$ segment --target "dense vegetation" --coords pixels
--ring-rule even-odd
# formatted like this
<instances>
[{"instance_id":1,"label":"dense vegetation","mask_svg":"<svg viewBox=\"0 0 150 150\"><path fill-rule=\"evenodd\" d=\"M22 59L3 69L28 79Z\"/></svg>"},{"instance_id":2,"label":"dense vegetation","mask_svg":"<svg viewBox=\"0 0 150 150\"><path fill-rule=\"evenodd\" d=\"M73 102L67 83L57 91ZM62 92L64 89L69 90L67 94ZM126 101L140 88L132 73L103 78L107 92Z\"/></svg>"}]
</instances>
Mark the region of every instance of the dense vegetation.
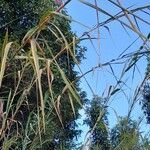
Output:
<instances>
[{"instance_id":1,"label":"dense vegetation","mask_svg":"<svg viewBox=\"0 0 150 150\"><path fill-rule=\"evenodd\" d=\"M149 81L150 80L148 79L145 84L143 90L143 94L142 92L143 95L142 104L142 108L144 111L145 116L146 114L147 121L150 125L150 86ZM150 59L149 61L150 58L148 54L147 61L147 65L146 76L148 76L148 78L149 78L150 64ZM149 33L148 37L148 39L150 35Z\"/></svg>"},{"instance_id":2,"label":"dense vegetation","mask_svg":"<svg viewBox=\"0 0 150 150\"><path fill-rule=\"evenodd\" d=\"M32 148L56 149L54 148L60 149L60 146L69 147L73 144L72 140L80 133L75 122L79 115L78 111L85 98L84 92L81 92L77 78L77 73L74 69L75 63L73 59L77 59L78 63L82 59L85 48L80 47L76 42L74 51L75 55L71 57L73 45L70 44L75 36L71 31L70 26L70 22L58 16L53 17L52 12L59 7L52 1L51 2L38 0L39 1L4 1L1 2L0 10L1 14L0 20L2 20L0 24L1 25L0 32L2 33L0 39L1 43L7 44L5 40L14 42L8 55L9 57L2 84L0 94L3 100L4 106L4 111L7 111L7 118L14 121L4 126L4 132L1 139L3 144L0 146L4 147L5 142L17 137L17 141L12 146L17 149L21 148ZM48 15L52 15L52 18L42 27L42 31L38 33L30 39L32 42L26 43L25 35L31 28L31 30L43 22ZM40 78L40 89L37 80L38 73L36 63L30 58L35 56L31 50L33 46L37 47L37 59L43 58L43 61L38 61L39 68L38 69L42 71ZM76 89L80 95L76 97L80 97L82 102L76 102L73 93L68 90L64 90L66 84L64 78L70 82L75 81L70 89ZM42 91L42 96L38 93ZM66 77L62 76L65 72ZM1 55L1 61L4 55ZM58 68L62 70L59 73ZM25 56L22 60L21 56ZM50 62L53 58L54 62ZM40 112L42 110L42 117L40 113ZM43 119L43 126L42 123L41 118ZM8 101L9 97L11 101ZM4 136L8 133L8 136ZM41 142L41 145L37 144ZM9 108L6 106L10 105ZM67 14L63 11L65 15ZM4 37L6 33L6 37Z\"/></svg>"},{"instance_id":3,"label":"dense vegetation","mask_svg":"<svg viewBox=\"0 0 150 150\"><path fill-rule=\"evenodd\" d=\"M147 43L149 42L149 36L145 35L140 28L138 21L150 26L148 20L137 15L136 12L142 12L149 16L150 6L141 6L134 9L129 7L129 10L124 8L119 0L116 2L109 0L106 2L122 10L114 15L110 13L98 6L98 2L95 0L95 4L82 0L79 1L85 5L96 11L97 17L97 25L89 29L88 27L77 21L80 25L88 28L89 32L84 32L81 37L77 37L71 28L71 21L75 21L69 17L65 7L71 0L64 1L44 0L22 0L18 1L12 0L1 0L0 7L0 100L0 149L4 150L19 149L24 150L29 149L34 150L38 149L45 150L71 150L75 149L106 150L150 150L150 145L149 136L143 134L140 130L140 125L142 118L137 121L133 119L131 115L135 105L140 99L141 105L148 122L150 124L150 97L149 74L149 47ZM97 40L101 44L99 27L105 29L112 37L109 23L118 21L127 34L134 33L140 41L140 46L137 51L126 53L130 47L134 44L134 41L116 58L104 63L100 63L96 66L84 73L79 65L85 57L86 48L80 45L83 40L90 41L92 46L96 49L93 40ZM128 114L123 117L118 116L116 111L114 110L117 119L117 123L111 130L109 127L109 115L110 101L121 91L127 98L126 90L122 87L128 87L126 82L125 75L132 72L132 81L134 78L136 69L139 60L145 56L148 60L148 67L144 78L142 82L132 95L134 95L129 102ZM85 77L88 74L101 67L109 67L108 72L114 77L116 84L112 86L112 83L106 87L100 97L93 90ZM80 117L79 109L85 111L86 118L84 122L90 129L84 142L78 145L78 139L82 132L77 121ZM80 87L80 80L84 78L93 95L92 100L88 100L85 92ZM121 73L116 76L113 65L123 64ZM107 16L105 21L100 22L98 13ZM91 37L91 32L96 30L98 28L98 37ZM75 66L79 68L80 74L75 70ZM99 52L95 49L97 56Z\"/></svg>"},{"instance_id":4,"label":"dense vegetation","mask_svg":"<svg viewBox=\"0 0 150 150\"><path fill-rule=\"evenodd\" d=\"M103 99L95 95L88 108L87 109L87 119L85 121L86 124L89 125L89 126L92 131L93 127L94 129L92 133L91 139L92 143L92 148L95 149L96 147L107 150L110 149L110 143L108 133L108 125L107 110ZM95 123L97 123L96 127L95 124ZM95 129L94 127L95 125Z\"/></svg>"}]
</instances>

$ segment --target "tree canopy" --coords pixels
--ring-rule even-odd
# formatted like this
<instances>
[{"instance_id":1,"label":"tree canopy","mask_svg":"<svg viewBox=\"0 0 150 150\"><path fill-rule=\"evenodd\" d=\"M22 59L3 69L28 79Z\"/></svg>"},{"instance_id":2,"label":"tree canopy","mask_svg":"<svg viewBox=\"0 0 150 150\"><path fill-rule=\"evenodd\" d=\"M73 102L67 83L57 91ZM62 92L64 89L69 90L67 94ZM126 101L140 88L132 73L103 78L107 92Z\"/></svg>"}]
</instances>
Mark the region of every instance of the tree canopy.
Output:
<instances>
[{"instance_id":1,"label":"tree canopy","mask_svg":"<svg viewBox=\"0 0 150 150\"><path fill-rule=\"evenodd\" d=\"M77 1L63 0L22 0L18 1L12 0L1 0L0 7L0 149L5 150L13 149L19 150L33 149L50 150L74 150L78 149L82 150L86 149L95 150L146 150L150 149L149 133L145 134L140 128L141 123L145 121L143 116L136 114L139 122L132 120L132 117L139 108L138 102L140 102L148 123L150 123L150 94L149 73L150 69L149 52L149 43L150 35L146 30L150 24L146 18L149 14L150 7L146 1L141 2L139 6L132 3L111 0L101 1L96 0L92 1L81 0ZM82 130L81 120L89 127L84 142L78 140L81 134ZM73 14L77 12L77 21L69 16L65 8L71 2L76 7L70 7ZM71 26L77 24L76 29L81 31L79 37L73 32ZM148 63L144 79L142 70L146 64L144 60L146 56ZM82 89L87 90L87 94L92 94L93 98L88 101L86 94ZM85 55L86 48L81 45L85 44L91 50ZM80 119L81 115L79 109L86 113L83 115L84 121ZM87 15L95 14L92 12L96 12L95 20ZM83 65L82 62L85 56L90 57ZM87 86L79 87L82 80ZM84 24L83 18L90 24ZM117 121L111 118L115 114ZM86 7L81 7L78 12L81 3ZM90 73L92 73L92 78L88 78ZM112 122L116 124L111 128ZM137 83L142 78L141 84ZM87 70L88 66L93 68ZM77 28L79 24L81 28ZM93 79L96 79L94 83Z\"/></svg>"},{"instance_id":2,"label":"tree canopy","mask_svg":"<svg viewBox=\"0 0 150 150\"><path fill-rule=\"evenodd\" d=\"M127 118L128 117L123 118L121 117L119 118L120 120L116 126L111 130L111 141L113 148L117 148L118 146L118 149L121 149L125 147L128 149L137 150L135 149L140 149L140 142L139 138L140 138L138 126L137 122Z\"/></svg>"},{"instance_id":3,"label":"tree canopy","mask_svg":"<svg viewBox=\"0 0 150 150\"><path fill-rule=\"evenodd\" d=\"M103 99L102 98L95 95L91 101L89 106L87 108L87 120L86 118L85 122L88 126L89 124L90 130L93 130L91 137L91 141L92 145L91 144L91 149L96 149L96 147L107 150L111 149L110 148L110 143L109 138L108 125L107 110ZM95 124L96 126L94 129Z\"/></svg>"},{"instance_id":4,"label":"tree canopy","mask_svg":"<svg viewBox=\"0 0 150 150\"><path fill-rule=\"evenodd\" d=\"M30 0L26 1L2 0L0 6L0 32L2 33L0 36L1 45L6 41L16 41L10 49L9 58L5 72L6 77L4 77L0 94L3 99L4 105L5 106L4 111L8 111L6 120L13 119L16 123L9 124L8 127L3 127L5 128L4 132L8 132L8 128L10 128L10 133L6 139L2 137L3 144L0 146L4 147L5 141L8 141L17 136L17 132L23 137L18 139L16 144L12 144L12 147L20 149L23 143L25 148L29 148L33 149L40 148L49 149L47 148L56 149L60 149L61 146L68 148L72 146L73 142L72 141L81 131L77 129L77 125L75 121L79 116L78 110L82 107L80 103L84 103L85 97L85 93L80 90L79 86L78 73L74 70L75 62L75 58L80 62L83 57L83 54L86 48L82 48L76 41L74 52L72 43L73 39L77 37L71 30L69 21L57 15L47 22L48 23L36 37L31 39L32 43L28 44L22 45L22 41L26 34L31 29L39 25L46 17L50 16L52 12L58 8L58 5L51 1L41 1L43 0L33 1ZM39 62L39 67L42 71L40 82L36 80L37 76L35 60L31 61L30 57L34 56L32 47L37 47L37 57L45 59ZM77 102L74 98L76 94L67 90L63 90L68 82L73 82L73 88L78 91L81 102ZM45 128L40 125L42 117L45 117ZM49 60L53 59L54 63L47 64ZM19 59L22 55L25 59ZM42 116L38 113L42 110ZM71 52L76 55L71 56ZM11 98L9 96L11 90ZM12 106L8 109L8 105ZM28 131L28 139L26 136ZM65 11L62 13L66 15ZM42 100L42 96L43 94L43 103ZM3 60L3 54L1 58ZM19 128L19 131L16 129Z\"/></svg>"}]
</instances>

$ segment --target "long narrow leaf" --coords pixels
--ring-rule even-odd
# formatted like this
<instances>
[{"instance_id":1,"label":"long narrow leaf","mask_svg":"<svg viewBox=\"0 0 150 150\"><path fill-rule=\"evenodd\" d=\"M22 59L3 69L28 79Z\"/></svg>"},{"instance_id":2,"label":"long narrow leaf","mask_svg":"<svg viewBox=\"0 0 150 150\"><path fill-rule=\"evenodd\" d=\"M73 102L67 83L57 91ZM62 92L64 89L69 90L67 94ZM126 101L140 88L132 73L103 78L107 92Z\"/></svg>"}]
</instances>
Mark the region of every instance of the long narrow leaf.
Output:
<instances>
[{"instance_id":1,"label":"long narrow leaf","mask_svg":"<svg viewBox=\"0 0 150 150\"><path fill-rule=\"evenodd\" d=\"M8 53L10 49L13 42L11 42L7 44L5 48L3 57L1 63L0 76L0 88L2 84L2 78L3 80L4 73L6 66L7 59Z\"/></svg>"},{"instance_id":2,"label":"long narrow leaf","mask_svg":"<svg viewBox=\"0 0 150 150\"><path fill-rule=\"evenodd\" d=\"M44 103L43 92L42 92L41 77L42 71L39 66L39 59L37 53L36 42L33 38L31 41L31 49L33 57L35 68L37 76L38 82L39 91L40 97L41 106L42 116L43 125L44 131L45 133L45 113L44 109L45 109Z\"/></svg>"}]
</instances>

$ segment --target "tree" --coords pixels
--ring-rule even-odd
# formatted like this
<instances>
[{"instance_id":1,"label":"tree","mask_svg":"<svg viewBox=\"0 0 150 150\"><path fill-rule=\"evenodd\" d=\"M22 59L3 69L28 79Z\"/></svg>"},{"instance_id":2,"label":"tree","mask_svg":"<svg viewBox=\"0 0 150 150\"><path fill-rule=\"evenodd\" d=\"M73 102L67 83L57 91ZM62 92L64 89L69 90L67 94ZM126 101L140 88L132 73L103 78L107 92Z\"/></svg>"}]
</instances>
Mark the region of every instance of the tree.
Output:
<instances>
[{"instance_id":1,"label":"tree","mask_svg":"<svg viewBox=\"0 0 150 150\"><path fill-rule=\"evenodd\" d=\"M28 1L23 0L19 1L11 0L2 0L0 6L0 10L1 14L0 19L1 20L0 24L0 28L1 36L0 35L1 41L6 31L4 30L7 28L8 28L9 34L10 37L16 40L21 40L28 30L33 27L37 24L42 14L46 11L50 9L54 9L54 3L51 1L46 0L44 2L40 0L35 1L27 0Z\"/></svg>"},{"instance_id":2,"label":"tree","mask_svg":"<svg viewBox=\"0 0 150 150\"><path fill-rule=\"evenodd\" d=\"M146 115L147 121L149 124L150 122L150 87L148 81L144 86L143 93L142 106L143 111L144 109L144 114Z\"/></svg>"},{"instance_id":3,"label":"tree","mask_svg":"<svg viewBox=\"0 0 150 150\"><path fill-rule=\"evenodd\" d=\"M91 138L91 139L92 144L91 149L95 150L97 146L100 149L105 150L103 149L108 150L110 148L109 135L107 125L108 127L107 110L105 104L102 98L101 98L96 95L95 95L93 99L90 103L90 104L87 109L87 120L86 118L85 123L90 127L90 131L91 129L92 131L96 123L96 126L94 130L92 133ZM100 118L100 119L97 118L101 117Z\"/></svg>"},{"instance_id":4,"label":"tree","mask_svg":"<svg viewBox=\"0 0 150 150\"><path fill-rule=\"evenodd\" d=\"M118 124L111 130L111 142L112 148L120 149L120 150L125 148L129 150L132 150L141 149L139 137L140 138L139 134L140 136L139 130L137 124L137 122L127 118L127 117L122 118L121 116L119 119L119 120Z\"/></svg>"},{"instance_id":5,"label":"tree","mask_svg":"<svg viewBox=\"0 0 150 150\"><path fill-rule=\"evenodd\" d=\"M141 102L143 111L144 111L144 115L145 114L147 119L147 123L149 123L150 125L150 88L149 79L148 79L145 84L144 86L142 95L143 97ZM148 54L147 59L147 65L146 76L149 77L150 67L150 58ZM148 34L147 38L149 39L150 38L150 34Z\"/></svg>"},{"instance_id":6,"label":"tree","mask_svg":"<svg viewBox=\"0 0 150 150\"><path fill-rule=\"evenodd\" d=\"M5 133L9 132L7 138L2 138L2 147L4 147L8 141L12 140L12 138L16 137L15 142L11 145L15 149L22 149L22 146L32 149L36 148L53 149L59 149L62 145L67 149L71 149L72 141L80 132L80 131L76 129L77 125L75 121L79 116L78 110L82 107L75 99L72 93L68 90L63 91L66 84L63 78L67 79L70 83L74 83L72 87L78 91L81 99L81 104L85 99L85 93L80 90L79 85L79 81L77 78L77 73L74 69L75 64L73 56L67 50L65 41L70 44L76 35L71 31L70 25L70 21L58 16L53 17L53 18L34 40L37 41L38 57L48 60L48 59L52 59L63 49L65 50L56 58L54 62L50 64L49 72L50 74L51 88L49 85L46 69L46 62L41 61L39 65L43 72L42 71L41 83L44 97L45 109L45 133L42 131L44 130L39 119L43 117L38 113L42 110L42 106L39 107L40 103L40 94L37 88L38 84L34 66L34 62L30 58L32 56L30 42L22 46L21 42L28 30L38 25L40 21L51 13L49 10L55 10L58 6L51 1L48 0L44 1L40 0L36 1L27 0L29 1L22 0L20 1L10 0L2 0L0 6L0 34L0 45L2 45L6 29L8 29L9 41L15 41L15 44L11 48L5 71L5 76L3 80L0 95L4 99L5 111L6 111L10 101L12 101L8 114L7 120L15 120L4 127L3 137L5 137ZM79 46L78 42L75 43L74 57L80 62L83 57L84 50L86 49ZM11 56L23 56L30 59L17 59ZM71 44L69 48L73 51L73 47ZM22 74L21 78L19 78L18 73ZM22 136L18 136L18 125L19 127L19 134ZM22 49L18 51L18 50L21 45ZM10 90L12 94L9 98ZM62 14L66 15L65 10ZM12 100L13 94L14 95L13 102ZM67 77L62 77L62 74ZM18 88L16 87L19 82ZM64 35L65 39L62 39Z\"/></svg>"}]
</instances>

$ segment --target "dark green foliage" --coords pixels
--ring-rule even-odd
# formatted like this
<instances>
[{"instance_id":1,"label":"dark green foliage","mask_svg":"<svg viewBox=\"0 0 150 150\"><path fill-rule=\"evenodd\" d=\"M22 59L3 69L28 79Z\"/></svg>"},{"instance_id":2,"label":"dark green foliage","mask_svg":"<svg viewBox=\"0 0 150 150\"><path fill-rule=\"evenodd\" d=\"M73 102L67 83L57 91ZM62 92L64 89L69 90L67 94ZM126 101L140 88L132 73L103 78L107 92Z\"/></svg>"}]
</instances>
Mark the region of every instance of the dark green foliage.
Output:
<instances>
[{"instance_id":1,"label":"dark green foliage","mask_svg":"<svg viewBox=\"0 0 150 150\"><path fill-rule=\"evenodd\" d=\"M120 116L118 124L111 130L111 143L113 148L118 148L120 150L124 148L127 148L129 150L135 150L140 149L139 138L139 131L138 129L137 122L134 121L125 117L126 118L121 118Z\"/></svg>"},{"instance_id":2,"label":"dark green foliage","mask_svg":"<svg viewBox=\"0 0 150 150\"><path fill-rule=\"evenodd\" d=\"M54 7L52 1L48 0L44 1L38 0L22 0L18 1L14 0L1 0L0 7L0 34L1 32L0 38L4 38L3 37L5 33L5 29L8 28L9 33L9 37L11 35L12 38L16 40L21 40L28 30L33 27L37 24L40 18L44 11L51 9L51 10L55 8Z\"/></svg>"},{"instance_id":3,"label":"dark green foliage","mask_svg":"<svg viewBox=\"0 0 150 150\"><path fill-rule=\"evenodd\" d=\"M90 129L92 130L96 122L97 124L97 125L93 133L91 138L92 144L91 149L93 149L93 150L97 147L101 148L103 150L108 150L110 146L109 138L108 134L108 130L107 125L108 127L107 110L105 104L102 98L99 97L95 95L93 99L90 103L90 105L87 109L87 119L85 121L86 124L89 125ZM100 113L102 115L100 120L98 120Z\"/></svg>"},{"instance_id":4,"label":"dark green foliage","mask_svg":"<svg viewBox=\"0 0 150 150\"><path fill-rule=\"evenodd\" d=\"M150 125L150 88L149 79L148 79L145 84L144 86L142 96L143 94L143 98L141 102L143 111L144 111L144 115L145 114L147 119L147 123L149 123ZM148 53L147 58L147 63L146 76L148 76L149 78L150 70L150 57ZM149 40L150 38L150 32L147 37Z\"/></svg>"},{"instance_id":5,"label":"dark green foliage","mask_svg":"<svg viewBox=\"0 0 150 150\"><path fill-rule=\"evenodd\" d=\"M37 132L32 129L37 128L37 124L38 120L37 118L39 101L39 96L37 93L36 84L34 83L32 88L28 93L21 106L16 114L14 119L18 121L22 125L19 125L19 134L25 136L27 125L27 119L30 123L30 127L28 124L28 139L18 137L18 143L12 148L17 149L21 148L24 141L29 140L29 141L26 147L31 149L35 146L37 147L34 149L60 149L61 144L67 149L71 149L71 145L73 144L72 140L80 134L80 130L77 130L77 125L75 121L79 116L78 111L81 107L78 102L73 99L75 111L75 117L71 106L67 91L61 96L60 103L60 113L64 127L63 128L61 124L57 114L53 106L53 100L57 100L58 96L62 93L65 84L55 64L51 64L50 68L54 76L54 79L52 83L53 99L48 89L48 84L46 74L46 72L43 73L42 78L42 85L44 96L45 103L46 129L46 133L41 132L41 136ZM42 15L49 10L54 10L58 7L52 1L46 0L47 1L39 0L22 0L18 1L12 0L2 0L0 4L0 47L2 44L3 38L7 28L9 35L9 40L15 40L19 46L23 38L27 31L37 25ZM6 76L3 81L2 89L0 91L0 96L7 99L9 91L14 92L18 81L17 75L19 70L23 70L24 65L27 61L22 61L11 59L7 65L8 65L5 72ZM82 102L84 102L86 94L80 90L79 85L79 80L76 80L78 73L74 69L75 63L72 58L70 54L65 51L56 59L59 65L62 69L68 78L71 82L75 80L74 85L79 93ZM37 40L39 44L43 46L44 52L40 52L37 54L41 57L45 57L51 59L52 59L51 53L46 46L42 39L44 37L52 51L54 57L65 45L64 43L59 41L57 37L47 28L41 32ZM64 35L68 43L72 42L72 38L75 36L72 32L70 26L70 22L60 17L56 16L49 25L49 28L55 32L61 39L63 41L58 31L51 23L55 24L61 31ZM25 70L20 84L18 90L19 91L14 100L10 115L17 109L17 105L18 101L22 95L22 93L30 84L33 77L34 70L30 64ZM80 63L83 56L85 49L76 44L76 57ZM30 46L26 45L23 48L24 51L23 54L28 55L30 50ZM10 55L14 55L18 47L16 45L11 51ZM15 135L16 131L16 126L12 132L11 135ZM42 68L45 64L41 62L40 67ZM20 50L18 54L22 53ZM63 11L64 15L66 13Z\"/></svg>"},{"instance_id":6,"label":"dark green foliage","mask_svg":"<svg viewBox=\"0 0 150 150\"><path fill-rule=\"evenodd\" d=\"M148 82L144 85L143 93L142 106L143 111L144 109L144 114L145 114L147 119L147 123L149 123L150 125L150 86Z\"/></svg>"},{"instance_id":7,"label":"dark green foliage","mask_svg":"<svg viewBox=\"0 0 150 150\"><path fill-rule=\"evenodd\" d=\"M149 123L150 125L150 86L149 81L147 81L144 86L142 96L143 94L143 98L141 102L142 104L142 109L144 110L144 114L145 114L147 119L147 123ZM146 75L148 75L149 77L150 67L150 58L148 55L147 62L147 66Z\"/></svg>"}]
</instances>

